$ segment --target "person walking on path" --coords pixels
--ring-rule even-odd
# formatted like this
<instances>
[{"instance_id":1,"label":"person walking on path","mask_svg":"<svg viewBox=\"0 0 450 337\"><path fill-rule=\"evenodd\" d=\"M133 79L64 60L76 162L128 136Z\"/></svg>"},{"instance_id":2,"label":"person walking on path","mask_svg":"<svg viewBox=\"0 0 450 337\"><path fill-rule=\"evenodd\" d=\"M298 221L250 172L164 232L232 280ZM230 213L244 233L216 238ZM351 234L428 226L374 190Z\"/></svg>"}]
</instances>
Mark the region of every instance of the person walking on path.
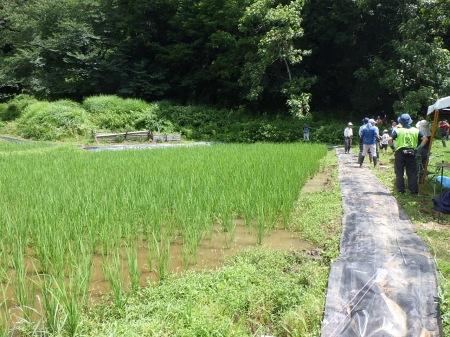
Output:
<instances>
[{"instance_id":1,"label":"person walking on path","mask_svg":"<svg viewBox=\"0 0 450 337\"><path fill-rule=\"evenodd\" d=\"M358 131L359 139L359 151L358 160L358 164L361 164L361 158L363 150L363 145L362 130L366 127L369 120L369 118L365 117L362 121L363 124L360 127Z\"/></svg>"},{"instance_id":2,"label":"person walking on path","mask_svg":"<svg viewBox=\"0 0 450 337\"><path fill-rule=\"evenodd\" d=\"M392 121L390 133L391 138L392 136L392 134L396 131L398 127L396 122L394 121ZM395 142L393 139L393 144L395 147Z\"/></svg>"},{"instance_id":3,"label":"person walking on path","mask_svg":"<svg viewBox=\"0 0 450 337\"><path fill-rule=\"evenodd\" d=\"M387 151L389 139L390 137L388 133L388 130L385 129L381 137L381 151L385 156L387 153Z\"/></svg>"},{"instance_id":4,"label":"person walking on path","mask_svg":"<svg viewBox=\"0 0 450 337\"><path fill-rule=\"evenodd\" d=\"M353 128L352 130L353 124L350 122L349 122L344 130L344 145L345 153L349 153L351 148L353 133Z\"/></svg>"},{"instance_id":5,"label":"person walking on path","mask_svg":"<svg viewBox=\"0 0 450 337\"><path fill-rule=\"evenodd\" d=\"M378 123L376 119L375 122L374 126L376 129L378 136L375 140L376 148L376 155L377 159L379 159L380 145L381 137L380 132L378 127Z\"/></svg>"},{"instance_id":6,"label":"person walking on path","mask_svg":"<svg viewBox=\"0 0 450 337\"><path fill-rule=\"evenodd\" d=\"M443 146L446 147L446 142L448 138L449 134L449 127L450 127L447 121L448 120L442 120L444 121L440 121L438 125L442 132L442 138L441 138Z\"/></svg>"},{"instance_id":7,"label":"person walking on path","mask_svg":"<svg viewBox=\"0 0 450 337\"><path fill-rule=\"evenodd\" d=\"M422 117L421 116L421 120L416 124L416 128L425 136L430 140L431 134L430 124L426 118ZM422 165L425 167L426 162L428 157L429 147L430 142L427 141L427 142L423 148L421 149L419 153L421 157Z\"/></svg>"},{"instance_id":8,"label":"person walking on path","mask_svg":"<svg viewBox=\"0 0 450 337\"><path fill-rule=\"evenodd\" d=\"M377 129L374 125L376 123L374 119L370 119L365 127L362 129L361 136L363 140L363 148L362 153L360 157L360 166L361 168L364 161L364 159L367 154L369 150L373 160L374 167L376 167L377 163L376 143L379 137Z\"/></svg>"},{"instance_id":9,"label":"person walking on path","mask_svg":"<svg viewBox=\"0 0 450 337\"><path fill-rule=\"evenodd\" d=\"M418 194L419 187L418 184L418 178L417 165L415 155L415 150L421 151L429 139L416 128L411 126L412 120L408 114L402 114L398 119L399 124L403 127L397 129L393 134L389 142L390 147L395 151L395 158L394 169L396 177L396 188L399 193L405 193L405 187L404 174L405 170L408 180L408 188L412 194ZM392 139L396 139L396 146L392 145Z\"/></svg>"},{"instance_id":10,"label":"person walking on path","mask_svg":"<svg viewBox=\"0 0 450 337\"><path fill-rule=\"evenodd\" d=\"M309 132L310 134L311 127L306 124L304 124L303 129L303 140L306 141L310 141Z\"/></svg>"}]
</instances>

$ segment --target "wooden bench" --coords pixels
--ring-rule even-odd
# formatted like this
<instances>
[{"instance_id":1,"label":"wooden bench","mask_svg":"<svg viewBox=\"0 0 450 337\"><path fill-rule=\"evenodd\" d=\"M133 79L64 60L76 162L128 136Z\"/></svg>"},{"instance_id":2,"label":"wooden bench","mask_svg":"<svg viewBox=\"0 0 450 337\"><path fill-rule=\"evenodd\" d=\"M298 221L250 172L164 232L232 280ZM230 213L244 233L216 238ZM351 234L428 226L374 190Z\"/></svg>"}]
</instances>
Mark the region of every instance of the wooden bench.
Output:
<instances>
[{"instance_id":1,"label":"wooden bench","mask_svg":"<svg viewBox=\"0 0 450 337\"><path fill-rule=\"evenodd\" d=\"M165 142L176 141L181 141L181 134L154 134L153 137L153 141L161 141Z\"/></svg>"},{"instance_id":2,"label":"wooden bench","mask_svg":"<svg viewBox=\"0 0 450 337\"><path fill-rule=\"evenodd\" d=\"M95 130L93 130L93 137L95 141L106 140L110 142L127 141L145 141L162 142L181 141L181 134L155 134L150 130L129 132L110 134L97 134Z\"/></svg>"}]
</instances>

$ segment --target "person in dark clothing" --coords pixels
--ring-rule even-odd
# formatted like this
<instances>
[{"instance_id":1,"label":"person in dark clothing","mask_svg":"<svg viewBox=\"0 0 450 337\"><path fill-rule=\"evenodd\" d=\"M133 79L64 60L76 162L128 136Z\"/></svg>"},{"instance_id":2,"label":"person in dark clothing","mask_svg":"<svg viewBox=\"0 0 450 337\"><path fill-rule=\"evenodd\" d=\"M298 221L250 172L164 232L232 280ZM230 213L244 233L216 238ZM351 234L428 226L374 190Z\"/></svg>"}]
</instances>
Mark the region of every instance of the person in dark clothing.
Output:
<instances>
[{"instance_id":1,"label":"person in dark clothing","mask_svg":"<svg viewBox=\"0 0 450 337\"><path fill-rule=\"evenodd\" d=\"M421 151L429 139L416 128L411 126L412 120L408 114L403 114L398 118L398 122L403 126L392 133L392 137L389 140L389 145L395 152L395 162L394 167L396 178L396 188L399 193L405 193L405 187L404 174L405 170L408 180L408 188L412 194L418 194L419 187L418 184L418 178L417 165L415 155L415 151ZM394 138L396 141L396 147L391 143Z\"/></svg>"}]
</instances>

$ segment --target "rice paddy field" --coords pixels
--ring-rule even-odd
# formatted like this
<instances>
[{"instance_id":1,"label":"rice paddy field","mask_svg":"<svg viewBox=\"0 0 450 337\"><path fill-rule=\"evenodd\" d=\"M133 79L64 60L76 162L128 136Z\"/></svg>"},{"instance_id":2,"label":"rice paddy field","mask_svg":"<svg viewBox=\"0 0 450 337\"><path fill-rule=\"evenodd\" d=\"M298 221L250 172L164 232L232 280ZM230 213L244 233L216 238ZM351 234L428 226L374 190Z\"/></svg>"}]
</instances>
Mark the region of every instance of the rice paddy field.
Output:
<instances>
[{"instance_id":1,"label":"rice paddy field","mask_svg":"<svg viewBox=\"0 0 450 337\"><path fill-rule=\"evenodd\" d=\"M124 306L127 293L140 288L144 279L163 280L171 271L170 265L174 253L178 255L181 269L187 269L198 264L200 242L220 231L222 249L231 248L237 231L242 226L257 246L274 230L288 227L293 207L302 186L321 169L327 148L319 144L281 144L223 145L101 152L88 152L72 146L56 146L40 143L0 143L0 335L6 335L11 327L22 321L38 321L49 334L62 330L68 335L76 335L82 309L90 305L93 297L102 295L95 292L95 282L104 284L116 307Z\"/></svg>"}]
</instances>

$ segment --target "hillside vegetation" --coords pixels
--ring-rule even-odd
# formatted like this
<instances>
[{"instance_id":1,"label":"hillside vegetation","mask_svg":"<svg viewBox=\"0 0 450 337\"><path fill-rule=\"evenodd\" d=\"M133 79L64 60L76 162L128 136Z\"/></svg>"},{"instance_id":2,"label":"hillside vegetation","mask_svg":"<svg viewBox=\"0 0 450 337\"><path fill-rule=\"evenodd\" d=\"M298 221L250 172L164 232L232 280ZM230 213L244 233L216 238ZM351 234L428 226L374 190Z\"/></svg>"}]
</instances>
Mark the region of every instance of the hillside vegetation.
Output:
<instances>
[{"instance_id":1,"label":"hillside vegetation","mask_svg":"<svg viewBox=\"0 0 450 337\"><path fill-rule=\"evenodd\" d=\"M307 123L312 126L311 141L332 144L341 143L343 129L348 121L327 119L324 123L319 114L308 114L301 118L282 115L273 116L244 114L240 110L219 109L209 106L184 106L171 103L167 101L147 102L137 99L125 99L113 95L109 96L105 95L87 97L80 103L68 100L48 101L41 101L27 95L19 95L0 106L0 124L2 133L33 140L62 141L71 141L86 143L92 142L92 132L125 132L145 130L151 130L156 133L181 133L184 140L204 140L226 142L242 142L249 143L265 141L270 142L294 142L303 139L303 124Z\"/></svg>"}]
</instances>

